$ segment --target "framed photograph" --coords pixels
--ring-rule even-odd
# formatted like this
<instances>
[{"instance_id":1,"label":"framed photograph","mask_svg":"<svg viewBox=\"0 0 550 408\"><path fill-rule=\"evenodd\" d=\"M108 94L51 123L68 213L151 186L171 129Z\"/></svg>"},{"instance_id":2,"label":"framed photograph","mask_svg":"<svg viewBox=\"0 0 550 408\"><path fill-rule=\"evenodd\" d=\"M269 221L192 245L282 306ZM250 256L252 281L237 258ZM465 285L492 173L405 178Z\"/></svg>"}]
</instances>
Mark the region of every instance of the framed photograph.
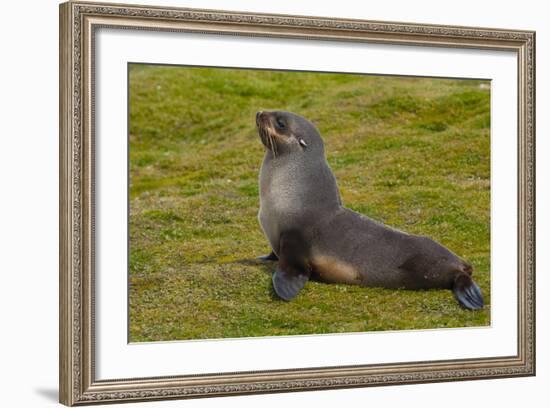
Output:
<instances>
[{"instance_id":1,"label":"framed photograph","mask_svg":"<svg viewBox=\"0 0 550 408\"><path fill-rule=\"evenodd\" d=\"M526 31L143 6L68 2L60 5L60 402L71 405L511 377L535 375L535 32Z\"/></svg>"}]
</instances>

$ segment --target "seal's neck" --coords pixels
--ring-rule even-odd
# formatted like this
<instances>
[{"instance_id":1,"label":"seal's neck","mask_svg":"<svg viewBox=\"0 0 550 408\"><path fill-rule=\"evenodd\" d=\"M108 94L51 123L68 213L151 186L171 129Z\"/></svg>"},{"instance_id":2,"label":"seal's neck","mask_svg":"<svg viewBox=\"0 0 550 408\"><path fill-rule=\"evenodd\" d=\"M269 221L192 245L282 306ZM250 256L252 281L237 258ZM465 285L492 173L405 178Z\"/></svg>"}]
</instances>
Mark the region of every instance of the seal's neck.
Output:
<instances>
[{"instance_id":1,"label":"seal's neck","mask_svg":"<svg viewBox=\"0 0 550 408\"><path fill-rule=\"evenodd\" d=\"M262 201L270 202L278 207L282 206L304 210L310 210L332 208L336 209L341 205L341 201L335 178L324 156L299 158L290 156L273 157L269 151L265 155L260 175L260 192Z\"/></svg>"}]
</instances>

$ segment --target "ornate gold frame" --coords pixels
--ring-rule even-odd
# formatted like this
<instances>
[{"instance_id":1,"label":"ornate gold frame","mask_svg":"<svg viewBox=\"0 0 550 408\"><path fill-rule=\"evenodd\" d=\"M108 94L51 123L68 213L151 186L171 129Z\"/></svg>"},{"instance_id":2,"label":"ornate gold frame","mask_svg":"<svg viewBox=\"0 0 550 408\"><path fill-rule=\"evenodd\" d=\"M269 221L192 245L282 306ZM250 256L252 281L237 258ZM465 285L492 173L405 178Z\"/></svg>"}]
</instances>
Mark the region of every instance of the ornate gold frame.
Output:
<instances>
[{"instance_id":1,"label":"ornate gold frame","mask_svg":"<svg viewBox=\"0 0 550 408\"><path fill-rule=\"evenodd\" d=\"M535 375L535 32L526 31L384 22L172 8L75 2L60 4L60 401L66 405L291 391ZM94 272L93 219L94 207L93 150L94 138L93 53L95 28L107 27L240 35L370 42L516 51L518 66L518 202L519 206L518 253L518 349L516 355L490 358L373 365L314 368L242 373L104 380L96 380L94 374Z\"/></svg>"}]
</instances>

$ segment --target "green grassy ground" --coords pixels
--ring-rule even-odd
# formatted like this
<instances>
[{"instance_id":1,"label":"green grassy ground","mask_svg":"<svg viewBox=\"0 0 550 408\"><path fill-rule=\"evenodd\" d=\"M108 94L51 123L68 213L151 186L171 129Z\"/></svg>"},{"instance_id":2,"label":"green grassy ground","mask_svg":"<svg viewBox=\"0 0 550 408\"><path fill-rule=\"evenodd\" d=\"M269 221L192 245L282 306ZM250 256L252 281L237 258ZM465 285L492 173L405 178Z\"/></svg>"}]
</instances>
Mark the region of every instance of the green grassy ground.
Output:
<instances>
[{"instance_id":1,"label":"green grassy ground","mask_svg":"<svg viewBox=\"0 0 550 408\"><path fill-rule=\"evenodd\" d=\"M433 79L131 65L130 74L130 258L129 272L130 336L132 342L170 340L478 326L490 324L490 93L486 81ZM487 307L474 313L460 308L449 290L423 291L389 290L309 282L297 298L289 303L278 300L271 289L271 272L275 264L259 264L254 258L270 251L257 220L258 204L258 175L264 152L255 128L256 110L283 109L296 112L315 122L325 140L328 160L336 175L345 205L373 218L405 231L431 236L474 264L476 280L484 292Z\"/></svg>"}]
</instances>

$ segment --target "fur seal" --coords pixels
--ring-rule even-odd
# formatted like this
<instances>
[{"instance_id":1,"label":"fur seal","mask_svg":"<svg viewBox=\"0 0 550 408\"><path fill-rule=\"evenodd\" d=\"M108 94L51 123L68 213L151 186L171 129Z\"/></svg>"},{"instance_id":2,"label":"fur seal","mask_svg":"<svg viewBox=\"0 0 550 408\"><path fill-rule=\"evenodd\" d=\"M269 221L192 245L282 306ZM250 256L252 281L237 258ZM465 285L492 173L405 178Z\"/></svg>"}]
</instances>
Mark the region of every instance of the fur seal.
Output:
<instances>
[{"instance_id":1,"label":"fur seal","mask_svg":"<svg viewBox=\"0 0 550 408\"><path fill-rule=\"evenodd\" d=\"M261 259L278 261L272 279L274 291L282 299L288 301L295 298L310 278L329 283L344 283L373 287L417 289L439 288L452 290L457 301L465 308L474 310L483 308L483 298L480 288L472 279L473 269L471 265L440 244L427 237L409 234L382 224L343 206L335 178L326 160L323 141L316 127L306 119L294 113L282 111L259 112L255 115L258 132L266 151L260 173L260 199L259 222L272 248L272 253Z\"/></svg>"}]
</instances>

